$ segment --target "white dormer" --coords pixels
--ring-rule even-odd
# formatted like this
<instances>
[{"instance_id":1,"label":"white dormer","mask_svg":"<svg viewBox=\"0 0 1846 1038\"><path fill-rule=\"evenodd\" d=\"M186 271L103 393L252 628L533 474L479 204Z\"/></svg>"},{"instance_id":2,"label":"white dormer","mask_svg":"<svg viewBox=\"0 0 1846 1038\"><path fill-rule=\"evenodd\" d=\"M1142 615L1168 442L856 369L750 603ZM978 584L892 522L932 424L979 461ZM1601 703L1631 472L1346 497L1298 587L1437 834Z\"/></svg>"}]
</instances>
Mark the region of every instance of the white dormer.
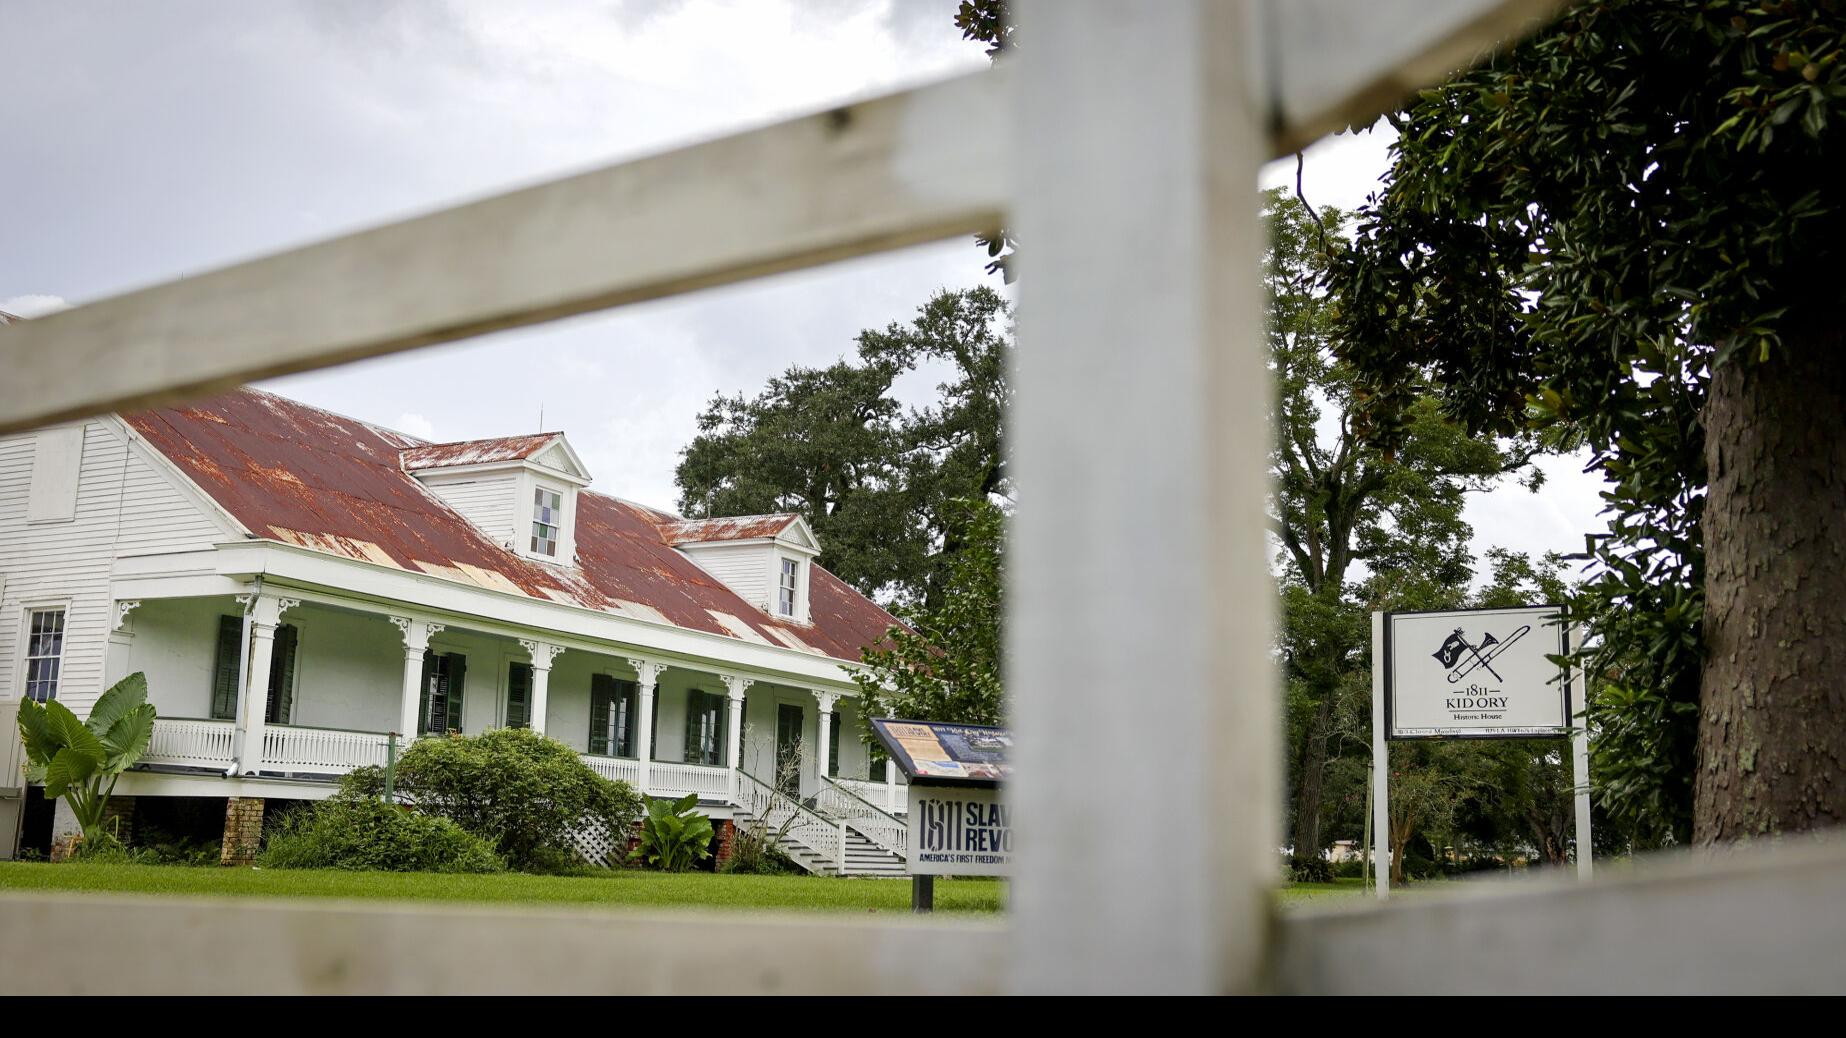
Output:
<instances>
[{"instance_id":1,"label":"white dormer","mask_svg":"<svg viewBox=\"0 0 1846 1038\"><path fill-rule=\"evenodd\" d=\"M804 625L810 622L809 596L812 561L821 552L816 538L805 520L795 513L673 522L661 527L667 541L752 605L773 617Z\"/></svg>"},{"instance_id":2,"label":"white dormer","mask_svg":"<svg viewBox=\"0 0 1846 1038\"><path fill-rule=\"evenodd\" d=\"M422 446L403 450L399 458L404 469L497 544L533 561L567 566L575 563L576 496L591 481L587 469L561 433L542 434Z\"/></svg>"}]
</instances>

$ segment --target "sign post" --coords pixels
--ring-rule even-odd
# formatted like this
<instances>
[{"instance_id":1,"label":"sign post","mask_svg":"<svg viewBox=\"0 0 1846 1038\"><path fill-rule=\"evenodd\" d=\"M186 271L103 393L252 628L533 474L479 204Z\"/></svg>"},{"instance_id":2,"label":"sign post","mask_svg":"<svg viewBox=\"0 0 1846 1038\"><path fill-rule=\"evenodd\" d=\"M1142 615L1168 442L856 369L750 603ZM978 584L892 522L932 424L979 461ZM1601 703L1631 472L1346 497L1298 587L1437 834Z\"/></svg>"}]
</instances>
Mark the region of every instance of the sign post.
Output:
<instances>
[{"instance_id":1,"label":"sign post","mask_svg":"<svg viewBox=\"0 0 1846 1038\"><path fill-rule=\"evenodd\" d=\"M1013 843L1010 809L1001 799L999 785L1010 773L1011 734L1008 729L989 726L874 719L871 726L894 764L905 773L908 783L906 870L913 877L912 906L917 913L932 911L935 876L1009 876L1012 871Z\"/></svg>"},{"instance_id":2,"label":"sign post","mask_svg":"<svg viewBox=\"0 0 1846 1038\"><path fill-rule=\"evenodd\" d=\"M1378 862L1378 898L1388 898L1391 866L1379 848L1390 848L1389 743L1398 740L1571 738L1579 878L1590 878L1590 825L1587 734L1581 726L1573 727L1573 674L1549 658L1570 653L1571 640L1555 604L1501 609L1373 614L1373 859Z\"/></svg>"}]
</instances>

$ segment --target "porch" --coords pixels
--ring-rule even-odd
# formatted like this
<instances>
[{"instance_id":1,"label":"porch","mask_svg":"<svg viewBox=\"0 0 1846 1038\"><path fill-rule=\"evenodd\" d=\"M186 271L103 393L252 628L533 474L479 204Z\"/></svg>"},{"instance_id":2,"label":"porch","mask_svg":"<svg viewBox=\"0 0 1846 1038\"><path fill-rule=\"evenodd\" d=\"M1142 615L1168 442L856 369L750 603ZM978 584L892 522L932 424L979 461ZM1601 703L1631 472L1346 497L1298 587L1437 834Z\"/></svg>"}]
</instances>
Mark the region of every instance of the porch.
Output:
<instances>
[{"instance_id":1,"label":"porch","mask_svg":"<svg viewBox=\"0 0 1846 1038\"><path fill-rule=\"evenodd\" d=\"M569 745L597 772L658 798L696 795L716 817L775 820L775 828L806 832L816 871L846 871L847 845L862 840L886 854L902 855L901 787L861 740L857 699L841 691L737 673L709 662L666 658L643 649L555 642L551 633L400 613L304 592L267 590L253 594L140 599L117 607L121 622L111 640L108 665L112 678L143 670L159 716L142 764L149 773L182 772L285 781L331 792L338 778L357 767L385 765L392 731L402 752L414 738L527 726Z\"/></svg>"}]
</instances>

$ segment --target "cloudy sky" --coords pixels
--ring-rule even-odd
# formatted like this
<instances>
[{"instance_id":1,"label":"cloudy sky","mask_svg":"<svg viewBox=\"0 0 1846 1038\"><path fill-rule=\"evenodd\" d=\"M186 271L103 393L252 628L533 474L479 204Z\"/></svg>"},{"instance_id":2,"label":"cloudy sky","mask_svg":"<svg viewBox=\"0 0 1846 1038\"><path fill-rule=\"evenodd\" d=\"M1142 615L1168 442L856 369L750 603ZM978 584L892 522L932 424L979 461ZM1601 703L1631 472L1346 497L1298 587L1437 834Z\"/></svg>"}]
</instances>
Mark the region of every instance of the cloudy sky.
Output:
<instances>
[{"instance_id":1,"label":"cloudy sky","mask_svg":"<svg viewBox=\"0 0 1846 1038\"><path fill-rule=\"evenodd\" d=\"M586 3L440 0L166 0L162 4L6 0L0 68L0 309L31 316L423 211L811 110L827 103L984 67L985 55L952 27L954 0L604 0ZM824 365L849 352L857 330L903 319L936 288L992 283L970 243L957 241L268 383L265 388L420 436L448 441L536 430L565 429L604 491L655 505L673 505L672 470L702 405L716 392L753 391L790 364ZM1470 511L1481 540L1529 550L1576 550L1596 513L1595 484L1558 459L1550 491L1537 497L1513 488L1482 497ZM1376 134L1327 142L1310 152L1304 185L1315 202L1355 206L1383 168L1385 141ZM1293 162L1270 170L1270 182L1292 181ZM904 392L922 400L930 380L913 379Z\"/></svg>"}]
</instances>

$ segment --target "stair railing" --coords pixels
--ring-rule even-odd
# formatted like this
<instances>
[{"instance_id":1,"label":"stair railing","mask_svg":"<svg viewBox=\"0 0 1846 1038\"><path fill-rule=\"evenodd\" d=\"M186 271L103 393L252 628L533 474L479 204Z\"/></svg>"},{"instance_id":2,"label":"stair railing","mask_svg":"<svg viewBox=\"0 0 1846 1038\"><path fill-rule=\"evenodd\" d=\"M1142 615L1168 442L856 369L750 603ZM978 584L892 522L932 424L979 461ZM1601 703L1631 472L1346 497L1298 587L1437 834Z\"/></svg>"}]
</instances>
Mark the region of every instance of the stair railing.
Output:
<instances>
[{"instance_id":1,"label":"stair railing","mask_svg":"<svg viewBox=\"0 0 1846 1038\"><path fill-rule=\"evenodd\" d=\"M846 825L828 819L766 782L744 770L737 769L737 804L754 817L763 820L770 831L783 833L792 838L827 865L844 874L846 865Z\"/></svg>"},{"instance_id":2,"label":"stair railing","mask_svg":"<svg viewBox=\"0 0 1846 1038\"><path fill-rule=\"evenodd\" d=\"M881 809L828 776L823 776L815 805L822 814L840 820L874 844L902 859L907 857L907 829L904 821Z\"/></svg>"}]
</instances>

